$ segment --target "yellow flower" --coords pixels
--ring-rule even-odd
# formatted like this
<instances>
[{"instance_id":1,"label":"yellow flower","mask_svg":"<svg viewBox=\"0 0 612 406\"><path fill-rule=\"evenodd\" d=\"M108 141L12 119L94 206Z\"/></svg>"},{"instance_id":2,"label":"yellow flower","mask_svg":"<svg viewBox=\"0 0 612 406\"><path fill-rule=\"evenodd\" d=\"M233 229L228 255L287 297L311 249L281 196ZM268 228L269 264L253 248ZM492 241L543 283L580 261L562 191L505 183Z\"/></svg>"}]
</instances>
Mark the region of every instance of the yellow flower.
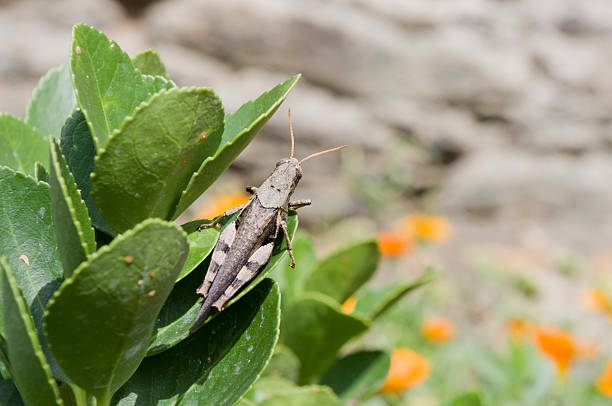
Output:
<instances>
[{"instance_id":1,"label":"yellow flower","mask_svg":"<svg viewBox=\"0 0 612 406\"><path fill-rule=\"evenodd\" d=\"M455 325L453 321L449 319L441 317L430 317L421 323L421 333L428 341L437 342L445 342L451 340L455 334Z\"/></svg>"},{"instance_id":2,"label":"yellow flower","mask_svg":"<svg viewBox=\"0 0 612 406\"><path fill-rule=\"evenodd\" d=\"M355 298L351 296L342 304L342 312L346 314L351 314L355 309L357 302L356 298Z\"/></svg>"},{"instance_id":3,"label":"yellow flower","mask_svg":"<svg viewBox=\"0 0 612 406\"><path fill-rule=\"evenodd\" d=\"M382 393L398 393L418 385L428 378L431 369L428 360L417 353L407 348L397 348L392 353L390 369L387 376L386 381L381 389Z\"/></svg>"},{"instance_id":4,"label":"yellow flower","mask_svg":"<svg viewBox=\"0 0 612 406\"><path fill-rule=\"evenodd\" d=\"M596 383L596 387L599 392L608 397L612 397L612 361L608 361L608 362L604 368Z\"/></svg>"},{"instance_id":5,"label":"yellow flower","mask_svg":"<svg viewBox=\"0 0 612 406\"><path fill-rule=\"evenodd\" d=\"M243 193L228 194L224 192L220 194L216 195L211 199L203 204L199 209L196 215L196 218L201 219L211 219L219 215L233 207L241 205L247 202L250 197Z\"/></svg>"},{"instance_id":6,"label":"yellow flower","mask_svg":"<svg viewBox=\"0 0 612 406\"><path fill-rule=\"evenodd\" d=\"M583 297L584 302L587 308L612 314L612 304L607 295L603 290L595 288L586 291Z\"/></svg>"},{"instance_id":7,"label":"yellow flower","mask_svg":"<svg viewBox=\"0 0 612 406\"><path fill-rule=\"evenodd\" d=\"M533 331L535 343L542 352L554 362L558 372L561 375L565 375L570 365L579 352L579 347L576 342L570 334L552 327L535 327Z\"/></svg>"},{"instance_id":8,"label":"yellow flower","mask_svg":"<svg viewBox=\"0 0 612 406\"><path fill-rule=\"evenodd\" d=\"M390 256L394 257L399 256L409 251L411 247L411 241L402 234L403 233L390 231L391 232L382 232L378 234L378 244L379 250L382 254L386 256Z\"/></svg>"},{"instance_id":9,"label":"yellow flower","mask_svg":"<svg viewBox=\"0 0 612 406\"><path fill-rule=\"evenodd\" d=\"M400 222L402 228L407 235L411 235L416 238L426 241L438 243L444 241L451 233L451 226L447 219L441 216L429 215L416 213L404 217Z\"/></svg>"}]
</instances>

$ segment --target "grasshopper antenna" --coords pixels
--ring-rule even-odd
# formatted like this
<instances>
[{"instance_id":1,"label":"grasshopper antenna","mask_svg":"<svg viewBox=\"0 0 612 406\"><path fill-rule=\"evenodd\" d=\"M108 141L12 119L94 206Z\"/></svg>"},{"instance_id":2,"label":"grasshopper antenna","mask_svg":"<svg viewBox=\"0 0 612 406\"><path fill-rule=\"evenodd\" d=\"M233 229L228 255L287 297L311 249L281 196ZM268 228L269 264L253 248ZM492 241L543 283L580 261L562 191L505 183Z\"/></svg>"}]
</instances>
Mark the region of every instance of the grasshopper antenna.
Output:
<instances>
[{"instance_id":1,"label":"grasshopper antenna","mask_svg":"<svg viewBox=\"0 0 612 406\"><path fill-rule=\"evenodd\" d=\"M301 160L298 164L300 164L307 160L312 158L318 156L328 153L343 149L344 148L348 145L344 145L327 150L325 150L320 152L314 153Z\"/></svg>"},{"instance_id":2,"label":"grasshopper antenna","mask_svg":"<svg viewBox=\"0 0 612 406\"><path fill-rule=\"evenodd\" d=\"M294 156L294 135L292 125L291 115L291 111L289 108L288 110L289 124L290 128L291 144L291 152L290 157L293 158Z\"/></svg>"}]
</instances>

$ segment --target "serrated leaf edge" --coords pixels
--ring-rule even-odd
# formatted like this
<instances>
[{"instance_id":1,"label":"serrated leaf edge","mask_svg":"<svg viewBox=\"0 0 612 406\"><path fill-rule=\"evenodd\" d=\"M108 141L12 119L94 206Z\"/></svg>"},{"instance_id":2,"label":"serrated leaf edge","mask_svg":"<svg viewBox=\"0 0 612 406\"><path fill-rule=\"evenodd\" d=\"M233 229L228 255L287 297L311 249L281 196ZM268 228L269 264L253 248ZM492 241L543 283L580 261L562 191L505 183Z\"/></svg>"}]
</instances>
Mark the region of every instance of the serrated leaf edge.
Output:
<instances>
[{"instance_id":1,"label":"serrated leaf edge","mask_svg":"<svg viewBox=\"0 0 612 406\"><path fill-rule=\"evenodd\" d=\"M44 316L45 321L44 326L46 331L46 318L52 305L56 299L67 286L71 285L74 281L74 279L98 257L114 249L114 246L126 239L137 233L150 224L155 223L162 225L171 225L180 231L186 240L186 233L178 226L176 224L155 218L149 218L136 225L136 226L122 234L117 235L108 245L104 245L100 249L89 256L87 260L80 264L69 278L65 279L60 288L55 291L48 303Z\"/></svg>"},{"instance_id":2,"label":"serrated leaf edge","mask_svg":"<svg viewBox=\"0 0 612 406\"><path fill-rule=\"evenodd\" d=\"M48 81L50 77L61 70L65 66L67 66L68 70L71 75L69 63L65 63L50 69L46 74L41 77L32 92L30 99L26 108L25 116L24 121L40 132L40 130L29 122L30 119L31 109L35 100L37 99L38 95L42 90L43 85ZM71 81L71 85L74 93L75 91ZM76 101L76 94L75 99ZM42 136L46 137L45 135Z\"/></svg>"},{"instance_id":3,"label":"serrated leaf edge","mask_svg":"<svg viewBox=\"0 0 612 406\"><path fill-rule=\"evenodd\" d=\"M252 129L255 125L268 116L280 106L295 86L301 77L301 74L296 74L284 82L277 85L261 94L257 97L244 103L236 112L228 114L225 119L225 123L227 123L228 118L236 113L244 106L252 104L258 99L268 94L278 86L291 80L294 80L286 90L282 97L265 112L251 122L251 125L240 132L229 142L220 147L213 155L204 159L199 168L192 176L186 187L183 191L173 211L171 218L176 218L182 211L186 210L190 204L182 208L184 198L190 190L198 175L202 173L207 163L216 159L223 151L236 143L239 138Z\"/></svg>"},{"instance_id":4,"label":"serrated leaf edge","mask_svg":"<svg viewBox=\"0 0 612 406\"><path fill-rule=\"evenodd\" d=\"M16 117L8 113L4 113L0 112L0 121L3 117L7 117L18 122L19 122L29 129L34 133L40 136L44 141L49 137L42 135L38 129L27 122ZM10 168L15 171L31 177L32 176L26 173L24 168L20 159L17 159L22 170L18 170L14 168ZM9 167L5 165L1 166Z\"/></svg>"},{"instance_id":5,"label":"serrated leaf edge","mask_svg":"<svg viewBox=\"0 0 612 406\"><path fill-rule=\"evenodd\" d=\"M72 31L71 48L70 59L68 63L69 68L76 101L76 107L80 108L85 117L87 123L89 127L97 151L101 148L97 135L95 133L93 124L89 118L89 114L86 108L80 104L79 91L75 85L75 74L72 70L72 57L76 51L77 46L75 43L75 35L77 28L82 26L95 31L103 37L107 45L110 47L116 46L127 58L135 71L142 77L143 75L133 65L132 59L129 56L120 46L116 41L112 40L104 33L91 25L83 23L74 24ZM108 119L104 113L107 131L111 129L108 126ZM107 145L110 138L110 134L109 133L106 142Z\"/></svg>"},{"instance_id":6,"label":"serrated leaf edge","mask_svg":"<svg viewBox=\"0 0 612 406\"><path fill-rule=\"evenodd\" d=\"M56 300L67 287L73 284L76 277L82 272L98 257L108 252L113 250L114 246L126 239L139 232L150 224L156 223L161 225L170 226L178 229L186 240L186 233L176 224L155 218L149 218L136 225L135 227L116 237L111 241L111 243L102 247L91 255L75 269L73 273L69 278L65 279L60 288L56 290L48 302L43 318L43 328L47 336L47 318ZM52 352L53 351L51 342L49 340L49 346Z\"/></svg>"},{"instance_id":7,"label":"serrated leaf edge","mask_svg":"<svg viewBox=\"0 0 612 406\"><path fill-rule=\"evenodd\" d=\"M20 316L25 325L28 336L35 355L38 359L40 363L48 382L56 396L57 405L62 405L64 404L61 398L59 398L59 389L54 379L50 368L47 362L38 338L32 317L28 311L22 294L13 275L5 256L0 257L0 263L4 270L20 314Z\"/></svg>"},{"instance_id":8,"label":"serrated leaf edge","mask_svg":"<svg viewBox=\"0 0 612 406\"><path fill-rule=\"evenodd\" d=\"M95 158L94 164L94 168L98 167L98 162L103 155L107 153L107 149L113 139L120 136L125 127L131 122L135 120L136 115L142 110L146 109L153 102L166 93L173 92L183 92L188 93L195 90L206 91L210 91L213 97L218 100L222 112L224 112L224 108L220 99L216 92L211 88L190 86L192 87L180 87L182 88L175 87L171 89L164 89L154 94L148 99L140 103L135 109L131 115L125 117L120 127L114 130L107 139L106 146L99 151ZM94 170L91 175L92 193L93 198L93 186L97 177L97 173L95 169ZM162 194L160 194L161 199Z\"/></svg>"},{"instance_id":9,"label":"serrated leaf edge","mask_svg":"<svg viewBox=\"0 0 612 406\"><path fill-rule=\"evenodd\" d=\"M87 216L90 220L89 224L81 224L76 213L76 208L73 203L72 193L68 189L67 181L71 182L73 185L75 190L78 190L74 177L67 165L61 149L53 137L50 137L50 152L56 158L50 160L50 165L53 165L57 175L58 182L62 191L65 203L67 204L73 223L78 233L80 242L86 256L88 256L95 252L95 232L91 225L91 221L88 210L83 199L79 199L79 203L86 212ZM63 163L66 167L69 178L68 180L63 178L61 169L59 166ZM89 231L93 240L88 240L93 244L91 247L87 244L88 239L84 236L86 231ZM58 150L62 156L63 162L60 161L60 158L57 154Z\"/></svg>"}]
</instances>

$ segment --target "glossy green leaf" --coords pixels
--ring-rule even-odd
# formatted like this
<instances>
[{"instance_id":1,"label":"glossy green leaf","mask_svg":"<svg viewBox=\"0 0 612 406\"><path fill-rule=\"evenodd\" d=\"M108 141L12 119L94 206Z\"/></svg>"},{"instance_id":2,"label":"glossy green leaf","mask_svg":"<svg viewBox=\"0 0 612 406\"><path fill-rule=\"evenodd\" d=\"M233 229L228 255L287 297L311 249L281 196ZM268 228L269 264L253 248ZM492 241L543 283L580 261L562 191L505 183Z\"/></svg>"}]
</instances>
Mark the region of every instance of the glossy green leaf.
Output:
<instances>
[{"instance_id":1,"label":"glossy green leaf","mask_svg":"<svg viewBox=\"0 0 612 406\"><path fill-rule=\"evenodd\" d=\"M270 361L261 376L269 376L283 378L293 382L297 382L299 375L300 362L296 355L287 347L283 345L278 345L275 349ZM282 298L282 291L281 296Z\"/></svg>"},{"instance_id":2,"label":"glossy green leaf","mask_svg":"<svg viewBox=\"0 0 612 406\"><path fill-rule=\"evenodd\" d=\"M278 288L271 280L267 279L234 306L225 310L199 330L191 337L165 352L146 358L132 377L116 395L112 404L124 406L133 405L203 405L228 406L235 403L257 378L270 358L278 338L280 319L280 300Z\"/></svg>"},{"instance_id":3,"label":"glossy green leaf","mask_svg":"<svg viewBox=\"0 0 612 406\"><path fill-rule=\"evenodd\" d=\"M3 304L2 308L8 356L10 363L15 367L11 368L12 377L25 403L29 405L36 405L47 406L64 404L59 397L59 391L43 353L32 318L10 267L5 257L0 257L0 263L2 282L2 290Z\"/></svg>"},{"instance_id":4,"label":"glossy green leaf","mask_svg":"<svg viewBox=\"0 0 612 406\"><path fill-rule=\"evenodd\" d=\"M140 106L109 139L106 149L100 152L95 161L95 170L92 176L92 195L102 216L117 231L123 231L150 216L169 220L177 200L204 157L208 156L216 150L222 133L224 116L221 102L212 90L201 88L182 88L162 91Z\"/></svg>"},{"instance_id":5,"label":"glossy green leaf","mask_svg":"<svg viewBox=\"0 0 612 406\"><path fill-rule=\"evenodd\" d=\"M166 68L159 55L156 51L152 49L148 49L137 54L132 60L134 67L139 70L142 74L155 76L159 76L167 78L166 72Z\"/></svg>"},{"instance_id":6,"label":"glossy green leaf","mask_svg":"<svg viewBox=\"0 0 612 406\"><path fill-rule=\"evenodd\" d=\"M337 360L321 379L318 383L331 387L338 396L342 399L364 399L376 393L385 382L390 366L390 355L383 351L361 351L352 353Z\"/></svg>"},{"instance_id":7,"label":"glossy green leaf","mask_svg":"<svg viewBox=\"0 0 612 406\"><path fill-rule=\"evenodd\" d=\"M7 168L0 167L0 235L0 256L6 256L9 265L13 272L38 331L40 341L55 376L65 378L53 359L43 333L43 315L47 303L60 284L63 274L54 232L49 186L45 183L38 183L33 179Z\"/></svg>"},{"instance_id":8,"label":"glossy green leaf","mask_svg":"<svg viewBox=\"0 0 612 406\"><path fill-rule=\"evenodd\" d=\"M177 279L178 282L190 273L207 258L212 251L218 239L220 231L213 227L209 228L205 228L200 231L197 230L198 226L209 221L196 220L186 224L182 225L183 230L187 233L187 237L189 244L189 254Z\"/></svg>"},{"instance_id":9,"label":"glossy green leaf","mask_svg":"<svg viewBox=\"0 0 612 406\"><path fill-rule=\"evenodd\" d=\"M376 239L370 239L353 243L334 252L324 259L317 263L305 284L305 290L323 293L341 303L356 292L374 273L377 267L380 256Z\"/></svg>"},{"instance_id":10,"label":"glossy green leaf","mask_svg":"<svg viewBox=\"0 0 612 406\"><path fill-rule=\"evenodd\" d=\"M85 390L95 395L102 404L132 375L145 355L156 316L170 292L187 254L188 246L184 232L176 225L151 218L115 239L107 246L103 247L75 270L71 278L66 280L50 302L45 319L45 330L54 355L62 367L75 383Z\"/></svg>"},{"instance_id":11,"label":"glossy green leaf","mask_svg":"<svg viewBox=\"0 0 612 406\"><path fill-rule=\"evenodd\" d=\"M140 103L149 99L152 94L147 87L143 75L136 70L127 54L123 52L117 43L113 41L109 41L105 35L94 28L83 24L76 24L73 29L72 53L70 63L73 85L75 90L78 103L86 118L98 149L104 148L111 133L120 126L124 119L132 113Z\"/></svg>"},{"instance_id":12,"label":"glossy green leaf","mask_svg":"<svg viewBox=\"0 0 612 406\"><path fill-rule=\"evenodd\" d=\"M310 382L317 376L326 370L334 361L339 350L347 341L365 331L370 326L368 321L355 315L349 315L342 312L340 305L324 295L316 293L308 293L300 299L293 302L284 315L281 338L283 343L294 351L301 363L300 376L300 383Z\"/></svg>"},{"instance_id":13,"label":"glossy green leaf","mask_svg":"<svg viewBox=\"0 0 612 406\"><path fill-rule=\"evenodd\" d=\"M278 377L266 377L259 380L251 391L247 394L246 401L259 406L342 406L342 403L329 388L317 385L297 386L291 382ZM240 406L245 405L241 401Z\"/></svg>"},{"instance_id":14,"label":"glossy green leaf","mask_svg":"<svg viewBox=\"0 0 612 406\"><path fill-rule=\"evenodd\" d=\"M191 273L177 284L162 309L156 321L155 334L152 342L149 347L148 355L155 354L173 346L187 337L201 306L201 300L195 293L198 286L202 283L208 267L208 260L199 266L196 271ZM256 277L233 298L228 303L225 311L261 282L277 267L281 265L285 256L287 256L286 245L283 236L279 234L275 242L275 246L269 261ZM291 239L294 235L298 223L297 214L292 210L287 220L287 227ZM234 217L227 219L228 223L239 214Z\"/></svg>"},{"instance_id":15,"label":"glossy green leaf","mask_svg":"<svg viewBox=\"0 0 612 406\"><path fill-rule=\"evenodd\" d=\"M251 141L275 112L301 77L296 75L269 91L264 93L255 100L245 103L234 113L227 115L225 128L219 145L214 155L208 156L201 164L198 170L193 175L188 185L182 194L171 218L176 218L194 202L230 165L233 161Z\"/></svg>"},{"instance_id":16,"label":"glossy green leaf","mask_svg":"<svg viewBox=\"0 0 612 406\"><path fill-rule=\"evenodd\" d=\"M316 257L313 244L311 238L306 232L298 231L292 243L296 265L295 269L290 267L290 259L288 255L280 266L276 268L273 276L278 283L282 294L282 304L283 312L303 291L304 283L316 263Z\"/></svg>"},{"instance_id":17,"label":"glossy green leaf","mask_svg":"<svg viewBox=\"0 0 612 406\"><path fill-rule=\"evenodd\" d=\"M376 319L395 304L405 295L429 283L434 278L436 273L433 268L427 268L425 272L418 278L410 282L397 282L381 288L375 288L364 290L357 295L357 303L354 310L372 319Z\"/></svg>"},{"instance_id":18,"label":"glossy green leaf","mask_svg":"<svg viewBox=\"0 0 612 406\"><path fill-rule=\"evenodd\" d=\"M29 175L35 176L35 162L46 162L48 158L48 141L34 128L30 125L19 119L10 115L0 113L0 146L0 165L4 165Z\"/></svg>"},{"instance_id":19,"label":"glossy green leaf","mask_svg":"<svg viewBox=\"0 0 612 406\"><path fill-rule=\"evenodd\" d=\"M69 117L61 131L61 139L60 144L62 152L78 187L81 192L81 196L85 202L92 224L97 228L112 236L117 234L104 220L99 213L91 195L91 186L90 175L94 169L94 161L97 153L95 145L85 117L78 108L71 117Z\"/></svg>"},{"instance_id":20,"label":"glossy green leaf","mask_svg":"<svg viewBox=\"0 0 612 406\"><path fill-rule=\"evenodd\" d=\"M23 400L22 400L20 395L12 380L6 378L0 377L0 405L5 406L24 406Z\"/></svg>"},{"instance_id":21,"label":"glossy green leaf","mask_svg":"<svg viewBox=\"0 0 612 406\"><path fill-rule=\"evenodd\" d=\"M96 250L95 237L88 214L87 208L78 191L76 184L58 144L52 136L50 142L50 177L49 181L55 230L60 257L62 261L65 279L70 277L75 268Z\"/></svg>"},{"instance_id":22,"label":"glossy green leaf","mask_svg":"<svg viewBox=\"0 0 612 406\"><path fill-rule=\"evenodd\" d=\"M37 129L42 135L47 136L51 135L55 137L59 137L60 131L66 120L74 110L76 106L76 99L74 93L70 71L68 65L64 64L49 71L40 80L33 92L26 113L26 117L25 121Z\"/></svg>"}]
</instances>

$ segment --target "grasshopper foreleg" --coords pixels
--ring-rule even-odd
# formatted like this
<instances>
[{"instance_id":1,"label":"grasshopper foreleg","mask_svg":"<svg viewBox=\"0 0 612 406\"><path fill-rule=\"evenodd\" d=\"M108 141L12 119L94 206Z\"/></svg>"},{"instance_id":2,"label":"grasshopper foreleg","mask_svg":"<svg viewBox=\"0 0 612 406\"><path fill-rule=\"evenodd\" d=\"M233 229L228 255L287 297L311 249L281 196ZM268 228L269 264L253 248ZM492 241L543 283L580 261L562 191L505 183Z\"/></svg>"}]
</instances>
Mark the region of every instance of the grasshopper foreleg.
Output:
<instances>
[{"instance_id":1,"label":"grasshopper foreleg","mask_svg":"<svg viewBox=\"0 0 612 406\"><path fill-rule=\"evenodd\" d=\"M312 200L308 199L304 200L298 200L291 202L289 202L288 207L295 210L302 207L307 206L312 204Z\"/></svg>"},{"instance_id":2,"label":"grasshopper foreleg","mask_svg":"<svg viewBox=\"0 0 612 406\"><path fill-rule=\"evenodd\" d=\"M286 221L283 215L281 210L279 210L278 218L277 220L277 224L279 225L283 232L287 245L287 249L291 259L291 267L295 269L295 261L292 249L292 246L291 241L288 234L286 223Z\"/></svg>"},{"instance_id":3,"label":"grasshopper foreleg","mask_svg":"<svg viewBox=\"0 0 612 406\"><path fill-rule=\"evenodd\" d=\"M212 222L206 224L202 224L198 226L197 230L200 231L206 228L210 228L216 226L222 219L230 216L241 210L245 207L247 203L241 205L233 207L234 208L229 209L223 213L214 218Z\"/></svg>"}]
</instances>

